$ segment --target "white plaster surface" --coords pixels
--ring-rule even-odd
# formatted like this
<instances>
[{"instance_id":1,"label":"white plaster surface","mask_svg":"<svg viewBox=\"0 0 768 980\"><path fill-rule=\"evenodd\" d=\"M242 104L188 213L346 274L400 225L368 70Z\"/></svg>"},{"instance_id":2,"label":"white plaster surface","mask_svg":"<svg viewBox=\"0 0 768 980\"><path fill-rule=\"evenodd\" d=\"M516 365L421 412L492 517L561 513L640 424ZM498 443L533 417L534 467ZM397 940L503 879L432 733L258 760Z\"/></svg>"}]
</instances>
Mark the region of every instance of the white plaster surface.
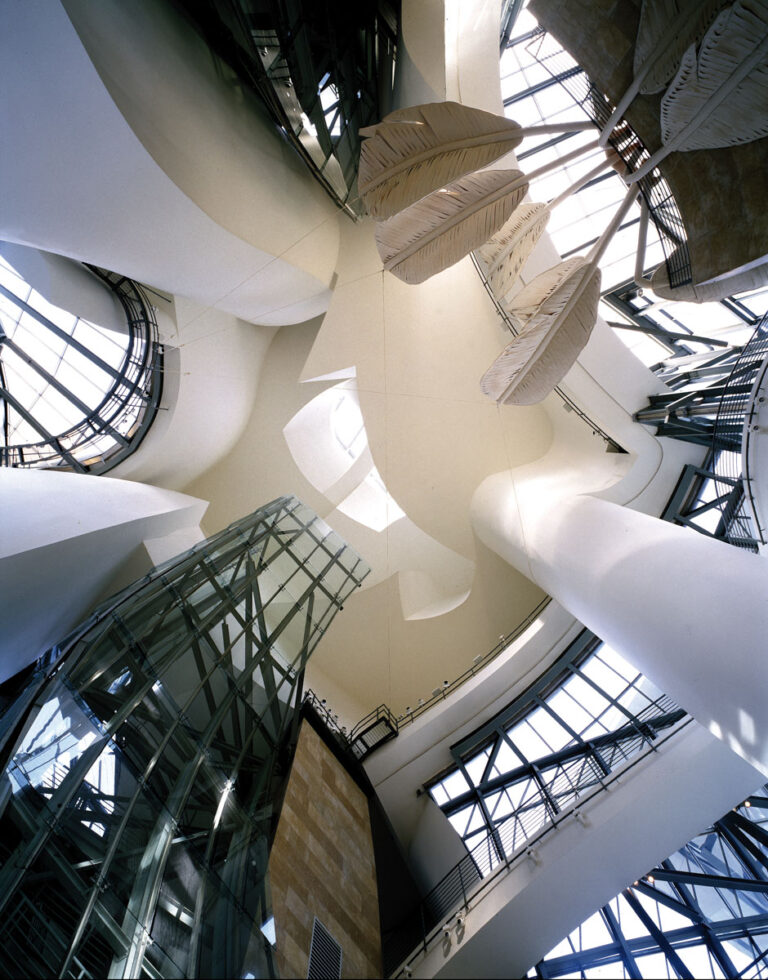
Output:
<instances>
[{"instance_id":1,"label":"white plaster surface","mask_svg":"<svg viewBox=\"0 0 768 980\"><path fill-rule=\"evenodd\" d=\"M100 597L152 568L149 558L134 562L138 554L147 555L142 541L184 532L191 541L206 508L206 502L152 486L102 477L37 470L0 469L0 496L4 516L0 547L0 681L34 660L78 624ZM131 572L126 582L120 572L130 566ZM153 548L160 549L163 540L155 540ZM165 547L164 556L173 548Z\"/></svg>"}]
</instances>

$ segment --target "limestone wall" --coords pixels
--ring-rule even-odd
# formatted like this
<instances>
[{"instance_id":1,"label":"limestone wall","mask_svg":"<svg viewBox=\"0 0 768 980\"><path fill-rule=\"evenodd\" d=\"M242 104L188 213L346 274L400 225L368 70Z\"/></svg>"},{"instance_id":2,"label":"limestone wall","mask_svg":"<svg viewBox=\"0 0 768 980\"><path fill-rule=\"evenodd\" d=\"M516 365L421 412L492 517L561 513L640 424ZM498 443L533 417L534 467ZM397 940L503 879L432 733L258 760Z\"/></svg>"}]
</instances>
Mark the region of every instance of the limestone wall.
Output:
<instances>
[{"instance_id":1,"label":"limestone wall","mask_svg":"<svg viewBox=\"0 0 768 980\"><path fill-rule=\"evenodd\" d=\"M315 915L342 947L342 978L374 978L382 976L378 899L374 855L367 798L308 723L302 724L297 748L270 860L270 879L276 931L277 962L281 977L306 977Z\"/></svg>"}]
</instances>

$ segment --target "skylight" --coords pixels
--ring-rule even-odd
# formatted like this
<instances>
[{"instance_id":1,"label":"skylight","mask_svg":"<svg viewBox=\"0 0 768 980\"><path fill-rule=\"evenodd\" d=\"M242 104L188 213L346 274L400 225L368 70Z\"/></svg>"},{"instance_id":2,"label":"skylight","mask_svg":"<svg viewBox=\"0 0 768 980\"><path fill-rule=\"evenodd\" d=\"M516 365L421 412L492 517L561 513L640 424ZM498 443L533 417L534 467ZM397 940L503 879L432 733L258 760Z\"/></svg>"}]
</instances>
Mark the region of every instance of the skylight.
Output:
<instances>
[{"instance_id":1,"label":"skylight","mask_svg":"<svg viewBox=\"0 0 768 980\"><path fill-rule=\"evenodd\" d=\"M508 858L562 811L600 785L607 775L646 748L643 726L656 725L660 731L678 722L684 713L620 655L585 631L566 653L560 664L538 682L542 693L534 690L507 708L485 728L475 747L455 747L457 766L428 787L432 798L442 809L470 851L481 875L489 873L502 859ZM592 648L585 659L581 659L585 648Z\"/></svg>"},{"instance_id":2,"label":"skylight","mask_svg":"<svg viewBox=\"0 0 768 980\"><path fill-rule=\"evenodd\" d=\"M663 339L638 330L638 323L682 336L693 335L725 340L731 346L745 343L753 326L768 309L768 287L722 301L698 304L660 301L649 289L639 291L634 282L640 211L639 203L634 205L600 262L604 298L600 305L600 315L616 329L617 335L647 366L654 366L677 350ZM526 5L516 20L511 39L501 58L502 95L507 116L526 126L588 117L568 92L564 84L580 77L582 70L568 53L560 50L549 69L542 61L541 30ZM562 258L585 253L601 233L626 192L626 185L616 172L609 169L554 209L546 230ZM530 183L530 195L534 201L549 202L602 159L603 151L597 148ZM597 130L541 138L537 144L518 155L527 173L594 141ZM665 258L657 230L650 221L644 269L647 274ZM693 340L689 351L713 349ZM554 39L547 37L546 54L558 47ZM623 311L615 297L628 296ZM633 315L643 314L638 322Z\"/></svg>"},{"instance_id":3,"label":"skylight","mask_svg":"<svg viewBox=\"0 0 768 980\"><path fill-rule=\"evenodd\" d=\"M82 472L100 472L114 465L136 445L153 418L160 392L159 359L155 325L148 308L140 299L136 285L120 277L124 307L137 306L123 333L96 324L58 307L29 285L5 259L0 260L0 465L13 466L60 467Z\"/></svg>"}]
</instances>

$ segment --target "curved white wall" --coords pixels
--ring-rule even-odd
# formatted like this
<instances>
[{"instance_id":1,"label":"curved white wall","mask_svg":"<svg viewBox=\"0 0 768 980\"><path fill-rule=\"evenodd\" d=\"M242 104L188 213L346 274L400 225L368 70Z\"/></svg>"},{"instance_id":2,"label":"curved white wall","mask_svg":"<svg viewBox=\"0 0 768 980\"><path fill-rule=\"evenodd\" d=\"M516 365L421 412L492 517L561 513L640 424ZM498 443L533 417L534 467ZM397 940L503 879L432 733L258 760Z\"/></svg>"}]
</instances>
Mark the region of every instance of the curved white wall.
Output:
<instances>
[{"instance_id":1,"label":"curved white wall","mask_svg":"<svg viewBox=\"0 0 768 980\"><path fill-rule=\"evenodd\" d=\"M255 402L267 352L276 328L247 323L228 313L204 307L182 297L170 301L156 295L151 297L157 306L161 338L165 345L162 398L156 418L137 450L111 472L111 476L143 481L180 491L211 467L215 467L236 445L248 422Z\"/></svg>"},{"instance_id":2,"label":"curved white wall","mask_svg":"<svg viewBox=\"0 0 768 980\"><path fill-rule=\"evenodd\" d=\"M205 119L209 128L226 95L197 73L201 60L188 66L197 86L184 77L173 77L172 96L160 98L168 83L158 82L158 115L149 114L144 90L139 105L146 125L169 128L181 141L176 158L161 138L164 155L153 145L168 171L159 166L112 99L62 6L49 0L3 1L4 51L0 77L4 95L1 121L7 146L14 148L0 158L0 178L9 192L0 219L0 238L88 261L251 321L274 324L297 322L319 313L328 305L330 269L335 259L338 212L306 173L297 173L281 152L263 151L255 161L256 148L280 143L254 113L255 136L239 145L231 114L213 134L225 143L226 161L216 155L213 170L195 160L208 152L202 134L192 126L177 134L169 119L176 107L187 117L203 114L194 97L213 103ZM119 28L119 15L155 17L159 6L102 4L83 7L88 24ZM141 42L133 37L134 53L113 61L122 81L135 85ZM240 207L251 233L244 239L242 223L232 232L232 213ZM253 163L249 194L244 186L244 172ZM229 198L229 178L236 193ZM201 204L189 195L204 196Z\"/></svg>"},{"instance_id":3,"label":"curved white wall","mask_svg":"<svg viewBox=\"0 0 768 980\"><path fill-rule=\"evenodd\" d=\"M97 600L148 572L153 563L191 546L206 506L206 502L155 487L107 478L50 471L2 468L0 472L0 497L3 509L3 532L0 542L0 681L32 662L52 644L59 641L89 613ZM163 549L162 539L171 536L174 542L169 549ZM152 558L142 543L152 539Z\"/></svg>"},{"instance_id":4,"label":"curved white wall","mask_svg":"<svg viewBox=\"0 0 768 980\"><path fill-rule=\"evenodd\" d=\"M277 135L274 124L256 97L242 89L229 68L215 59L206 44L169 3L158 0L101 0L96 5L88 0L63 0L63 5L104 85L137 138L175 185L224 230L328 285L334 269L338 244L338 211L288 142Z\"/></svg>"},{"instance_id":5,"label":"curved white wall","mask_svg":"<svg viewBox=\"0 0 768 980\"><path fill-rule=\"evenodd\" d=\"M496 474L479 487L473 506L476 528L481 539L515 567L524 570L552 596L742 757L768 775L768 728L764 707L768 694L768 680L759 655L768 629L768 564L765 559L693 531L594 497L558 492L555 487L515 488L507 474Z\"/></svg>"}]
</instances>

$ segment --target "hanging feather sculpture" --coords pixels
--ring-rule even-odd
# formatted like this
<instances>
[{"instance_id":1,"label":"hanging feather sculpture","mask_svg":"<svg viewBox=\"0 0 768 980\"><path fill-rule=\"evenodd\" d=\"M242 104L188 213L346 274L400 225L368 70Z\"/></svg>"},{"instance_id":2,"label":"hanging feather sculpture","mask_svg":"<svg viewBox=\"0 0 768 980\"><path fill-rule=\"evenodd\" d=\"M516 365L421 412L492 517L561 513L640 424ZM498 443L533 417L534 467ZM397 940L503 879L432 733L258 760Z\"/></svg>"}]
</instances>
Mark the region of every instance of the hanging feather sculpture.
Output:
<instances>
[{"instance_id":1,"label":"hanging feather sculpture","mask_svg":"<svg viewBox=\"0 0 768 980\"><path fill-rule=\"evenodd\" d=\"M574 257L543 273L526 286L507 309L521 327L520 333L502 352L481 379L482 391L500 403L526 405L537 403L549 394L571 367L587 342L596 322L601 280L600 271L582 257Z\"/></svg>"},{"instance_id":2,"label":"hanging feather sculpture","mask_svg":"<svg viewBox=\"0 0 768 980\"><path fill-rule=\"evenodd\" d=\"M600 145L605 146L638 93L649 94L660 92L674 75L687 48L699 42L719 11L728 0L643 0L634 53L633 78L601 131Z\"/></svg>"},{"instance_id":3,"label":"hanging feather sculpture","mask_svg":"<svg viewBox=\"0 0 768 980\"><path fill-rule=\"evenodd\" d=\"M768 0L739 0L720 13L705 35L698 52L693 45L685 52L679 70L661 101L661 132L664 145L680 151L726 147L753 141L768 135ZM737 72L742 76L738 81L733 76Z\"/></svg>"},{"instance_id":4,"label":"hanging feather sculpture","mask_svg":"<svg viewBox=\"0 0 768 980\"><path fill-rule=\"evenodd\" d=\"M552 210L607 168L608 163L602 160L599 164L582 175L559 195L547 203L521 204L498 233L477 250L476 256L489 286L500 303L516 283L521 270L538 242L549 220ZM549 170L548 165L529 175L529 179Z\"/></svg>"},{"instance_id":5,"label":"hanging feather sculpture","mask_svg":"<svg viewBox=\"0 0 768 980\"><path fill-rule=\"evenodd\" d=\"M641 79L638 89L643 95L661 91L675 74L685 51L691 45L699 42L726 0L643 0L635 47L633 73L635 77Z\"/></svg>"},{"instance_id":6,"label":"hanging feather sculpture","mask_svg":"<svg viewBox=\"0 0 768 980\"><path fill-rule=\"evenodd\" d=\"M482 391L500 403L527 405L539 402L559 383L570 368L587 342L596 323L601 281L598 263L637 196L637 189L630 187L608 226L585 258L577 256L562 262L538 276L504 307L520 329L519 335L506 347L484 375L480 383Z\"/></svg>"},{"instance_id":7,"label":"hanging feather sculpture","mask_svg":"<svg viewBox=\"0 0 768 980\"><path fill-rule=\"evenodd\" d=\"M418 105L391 113L377 125L361 129L360 134L366 138L362 145L358 178L358 192L369 213L377 220L389 218L427 195L469 173L486 166L517 147L523 139L523 131L518 123L504 117L453 102Z\"/></svg>"},{"instance_id":8,"label":"hanging feather sculpture","mask_svg":"<svg viewBox=\"0 0 768 980\"><path fill-rule=\"evenodd\" d=\"M483 270L487 281L497 299L501 301L517 282L520 272L539 240L551 216L550 207L542 203L520 205L499 232L477 250L476 256Z\"/></svg>"},{"instance_id":9,"label":"hanging feather sculpture","mask_svg":"<svg viewBox=\"0 0 768 980\"><path fill-rule=\"evenodd\" d=\"M468 175L429 195L387 220L376 224L375 239L385 269L403 281L412 284L420 283L454 264L492 237L510 216L527 192L529 183L519 170L490 170Z\"/></svg>"}]
</instances>

